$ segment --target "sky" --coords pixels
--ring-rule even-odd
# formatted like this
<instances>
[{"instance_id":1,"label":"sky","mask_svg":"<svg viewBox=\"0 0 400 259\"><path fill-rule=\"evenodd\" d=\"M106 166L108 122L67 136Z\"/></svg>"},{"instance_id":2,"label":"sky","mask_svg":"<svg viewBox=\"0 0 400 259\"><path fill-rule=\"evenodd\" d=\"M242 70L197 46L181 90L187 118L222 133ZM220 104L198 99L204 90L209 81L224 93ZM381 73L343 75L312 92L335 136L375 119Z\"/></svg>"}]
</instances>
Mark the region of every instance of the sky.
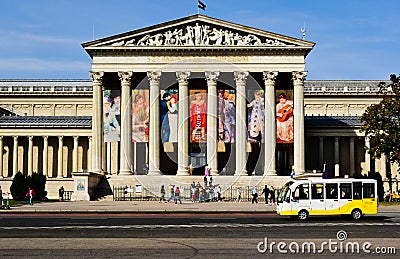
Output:
<instances>
[{"instance_id":1,"label":"sky","mask_svg":"<svg viewBox=\"0 0 400 259\"><path fill-rule=\"evenodd\" d=\"M309 80L380 80L389 79L389 74L400 74L400 0L394 0L255 0L202 0L207 6L206 11L201 13L208 16L297 38L302 38L301 28L306 27L306 40L317 43L306 59L306 68ZM91 59L80 45L85 42L97 39L188 16L197 13L197 0L120 0L116 1L106 0L0 0L0 79L88 79L91 68Z\"/></svg>"}]
</instances>

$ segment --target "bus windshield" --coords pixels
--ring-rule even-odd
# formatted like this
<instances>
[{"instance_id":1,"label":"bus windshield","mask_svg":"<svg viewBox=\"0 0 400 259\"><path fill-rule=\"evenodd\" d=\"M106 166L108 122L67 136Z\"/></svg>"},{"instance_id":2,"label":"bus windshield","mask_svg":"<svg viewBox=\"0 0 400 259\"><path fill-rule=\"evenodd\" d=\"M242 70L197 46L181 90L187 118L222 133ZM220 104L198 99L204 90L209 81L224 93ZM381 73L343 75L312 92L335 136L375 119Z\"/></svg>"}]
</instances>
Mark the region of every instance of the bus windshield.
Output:
<instances>
[{"instance_id":1,"label":"bus windshield","mask_svg":"<svg viewBox=\"0 0 400 259\"><path fill-rule=\"evenodd\" d=\"M288 182L283 186L279 192L277 200L278 203L282 203L284 200L290 188L290 187L293 183L293 181L290 181Z\"/></svg>"}]
</instances>

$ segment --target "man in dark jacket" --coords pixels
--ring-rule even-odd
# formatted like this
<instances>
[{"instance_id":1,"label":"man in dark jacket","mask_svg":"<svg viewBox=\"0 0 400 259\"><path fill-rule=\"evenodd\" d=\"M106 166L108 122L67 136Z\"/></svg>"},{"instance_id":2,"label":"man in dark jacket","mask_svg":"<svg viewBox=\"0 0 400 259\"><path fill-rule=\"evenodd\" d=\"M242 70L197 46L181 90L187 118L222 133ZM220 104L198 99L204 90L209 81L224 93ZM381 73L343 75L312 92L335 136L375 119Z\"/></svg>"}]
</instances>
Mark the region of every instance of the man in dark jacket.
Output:
<instances>
[{"instance_id":1,"label":"man in dark jacket","mask_svg":"<svg viewBox=\"0 0 400 259\"><path fill-rule=\"evenodd\" d=\"M270 191L267 185L265 185L265 187L262 192L263 195L264 193L265 201L265 205L268 205L268 197L270 193Z\"/></svg>"}]
</instances>

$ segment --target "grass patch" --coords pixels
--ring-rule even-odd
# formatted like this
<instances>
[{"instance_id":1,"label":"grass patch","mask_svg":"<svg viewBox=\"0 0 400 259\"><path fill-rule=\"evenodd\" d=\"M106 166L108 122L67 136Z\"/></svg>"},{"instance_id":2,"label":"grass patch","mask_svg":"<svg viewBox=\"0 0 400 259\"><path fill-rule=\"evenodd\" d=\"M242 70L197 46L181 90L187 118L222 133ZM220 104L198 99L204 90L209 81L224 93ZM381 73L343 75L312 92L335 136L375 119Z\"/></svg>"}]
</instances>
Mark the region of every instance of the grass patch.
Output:
<instances>
[{"instance_id":1,"label":"grass patch","mask_svg":"<svg viewBox=\"0 0 400 259\"><path fill-rule=\"evenodd\" d=\"M396 202L398 201L394 202L380 202L379 205L382 206L400 206L400 202Z\"/></svg>"}]
</instances>

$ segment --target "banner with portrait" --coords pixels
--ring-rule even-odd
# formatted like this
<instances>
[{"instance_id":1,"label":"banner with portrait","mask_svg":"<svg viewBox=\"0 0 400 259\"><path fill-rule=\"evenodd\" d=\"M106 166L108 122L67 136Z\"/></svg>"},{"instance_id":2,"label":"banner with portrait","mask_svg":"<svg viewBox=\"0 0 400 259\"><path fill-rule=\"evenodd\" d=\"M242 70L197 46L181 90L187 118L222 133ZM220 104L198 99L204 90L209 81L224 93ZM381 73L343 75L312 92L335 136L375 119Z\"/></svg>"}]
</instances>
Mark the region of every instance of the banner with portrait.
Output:
<instances>
[{"instance_id":1,"label":"banner with portrait","mask_svg":"<svg viewBox=\"0 0 400 259\"><path fill-rule=\"evenodd\" d=\"M293 90L276 90L276 113L277 135L277 143L294 143L294 125L293 108L294 110L293 103Z\"/></svg>"},{"instance_id":2,"label":"banner with portrait","mask_svg":"<svg viewBox=\"0 0 400 259\"><path fill-rule=\"evenodd\" d=\"M120 104L120 90L105 90L103 93L103 104L104 140L106 142L116 142L120 141L120 127L121 123Z\"/></svg>"},{"instance_id":3,"label":"banner with portrait","mask_svg":"<svg viewBox=\"0 0 400 259\"><path fill-rule=\"evenodd\" d=\"M247 109L248 133L248 138L249 142L253 143L264 142L264 112L265 108L264 99L264 91L260 89L256 90L247 90L247 94L249 101L247 105Z\"/></svg>"},{"instance_id":4,"label":"banner with portrait","mask_svg":"<svg viewBox=\"0 0 400 259\"><path fill-rule=\"evenodd\" d=\"M148 142L149 138L149 90L144 90L141 89L137 90L133 90L132 93L132 142Z\"/></svg>"},{"instance_id":5,"label":"banner with portrait","mask_svg":"<svg viewBox=\"0 0 400 259\"><path fill-rule=\"evenodd\" d=\"M168 90L161 90L160 95L160 120L161 126L160 130L161 134L161 143L170 142L178 142L177 132L178 134L178 90L166 89Z\"/></svg>"},{"instance_id":6,"label":"banner with portrait","mask_svg":"<svg viewBox=\"0 0 400 259\"><path fill-rule=\"evenodd\" d=\"M220 89L222 90L218 90L218 141L226 143L234 143L235 141L236 114L236 97L235 90L224 90Z\"/></svg>"},{"instance_id":7,"label":"banner with portrait","mask_svg":"<svg viewBox=\"0 0 400 259\"><path fill-rule=\"evenodd\" d=\"M207 142L207 90L189 90L190 98L190 143L200 143Z\"/></svg>"}]
</instances>

